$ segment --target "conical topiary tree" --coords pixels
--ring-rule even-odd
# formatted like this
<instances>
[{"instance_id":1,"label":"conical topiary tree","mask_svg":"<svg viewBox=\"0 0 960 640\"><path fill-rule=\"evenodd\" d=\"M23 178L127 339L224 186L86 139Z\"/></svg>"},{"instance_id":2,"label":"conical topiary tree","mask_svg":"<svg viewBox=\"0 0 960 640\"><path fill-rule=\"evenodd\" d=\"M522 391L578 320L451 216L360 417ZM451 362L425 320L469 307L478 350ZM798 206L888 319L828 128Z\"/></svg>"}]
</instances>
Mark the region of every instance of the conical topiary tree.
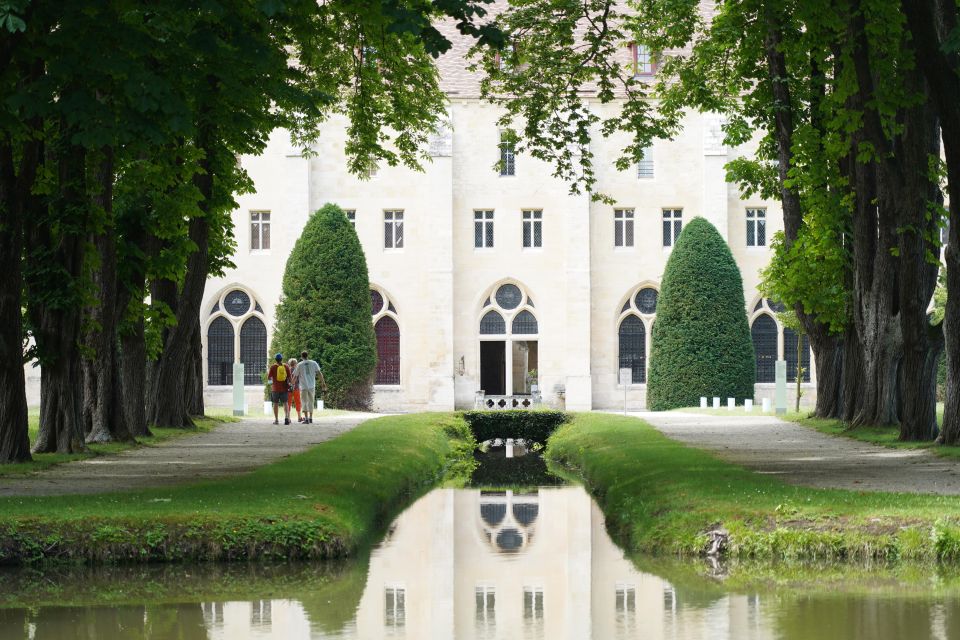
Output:
<instances>
[{"instance_id":1,"label":"conical topiary tree","mask_svg":"<svg viewBox=\"0 0 960 640\"><path fill-rule=\"evenodd\" d=\"M647 396L648 407L655 411L698 405L700 396L743 399L753 397L755 376L754 352L746 313L742 277L727 244L712 225L698 216L683 228L665 268L652 334L652 347Z\"/></svg>"},{"instance_id":2,"label":"conical topiary tree","mask_svg":"<svg viewBox=\"0 0 960 640\"><path fill-rule=\"evenodd\" d=\"M296 357L305 348L320 365L329 387L325 399L331 407L357 409L369 408L373 377L376 365L376 344L372 325L368 273L364 254L355 231L342 209L332 204L326 204L311 216L287 261L282 284L282 297L277 309L272 351L284 353L285 358Z\"/></svg>"}]
</instances>

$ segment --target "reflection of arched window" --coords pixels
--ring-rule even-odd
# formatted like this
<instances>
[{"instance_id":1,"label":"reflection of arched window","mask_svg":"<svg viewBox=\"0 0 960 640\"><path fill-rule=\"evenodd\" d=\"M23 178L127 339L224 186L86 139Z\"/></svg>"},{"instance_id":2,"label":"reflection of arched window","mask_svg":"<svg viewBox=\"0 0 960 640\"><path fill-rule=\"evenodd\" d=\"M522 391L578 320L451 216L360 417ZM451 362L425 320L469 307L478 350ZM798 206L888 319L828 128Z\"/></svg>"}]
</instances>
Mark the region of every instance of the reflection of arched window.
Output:
<instances>
[{"instance_id":1,"label":"reflection of arched window","mask_svg":"<svg viewBox=\"0 0 960 640\"><path fill-rule=\"evenodd\" d=\"M257 316L251 316L242 324L240 332L240 360L244 365L244 385L255 385L261 383L261 374L265 369L269 356L267 352L267 332L264 324Z\"/></svg>"},{"instance_id":2,"label":"reflection of arched window","mask_svg":"<svg viewBox=\"0 0 960 640\"><path fill-rule=\"evenodd\" d=\"M489 311L482 317L480 325L480 333L483 335L500 335L506 333L505 321L501 315L495 311Z\"/></svg>"},{"instance_id":3,"label":"reflection of arched window","mask_svg":"<svg viewBox=\"0 0 960 640\"><path fill-rule=\"evenodd\" d=\"M400 385L400 331L397 323L391 316L383 316L375 323L375 330L378 355L375 385Z\"/></svg>"},{"instance_id":4,"label":"reflection of arched window","mask_svg":"<svg viewBox=\"0 0 960 640\"><path fill-rule=\"evenodd\" d=\"M636 384L645 383L646 361L646 345L645 328L642 321L636 315L629 315L622 320L619 329L619 367L632 369L632 382Z\"/></svg>"},{"instance_id":5,"label":"reflection of arched window","mask_svg":"<svg viewBox=\"0 0 960 640\"><path fill-rule=\"evenodd\" d=\"M797 333L793 330L789 328L784 328L784 357L786 364L787 382L796 382L797 370ZM801 360L803 371L802 382L810 382L810 349L808 336L804 335L802 338L801 353Z\"/></svg>"},{"instance_id":6,"label":"reflection of arched window","mask_svg":"<svg viewBox=\"0 0 960 640\"><path fill-rule=\"evenodd\" d=\"M221 316L214 319L208 327L208 383L212 385L229 385L233 383L233 374L232 369L234 361L234 330L232 324L225 318Z\"/></svg>"},{"instance_id":7,"label":"reflection of arched window","mask_svg":"<svg viewBox=\"0 0 960 640\"><path fill-rule=\"evenodd\" d=\"M772 317L764 313L756 317L751 328L751 334L755 353L756 371L756 382L762 383L775 381L775 366L778 350L777 340L778 334L777 326Z\"/></svg>"}]
</instances>

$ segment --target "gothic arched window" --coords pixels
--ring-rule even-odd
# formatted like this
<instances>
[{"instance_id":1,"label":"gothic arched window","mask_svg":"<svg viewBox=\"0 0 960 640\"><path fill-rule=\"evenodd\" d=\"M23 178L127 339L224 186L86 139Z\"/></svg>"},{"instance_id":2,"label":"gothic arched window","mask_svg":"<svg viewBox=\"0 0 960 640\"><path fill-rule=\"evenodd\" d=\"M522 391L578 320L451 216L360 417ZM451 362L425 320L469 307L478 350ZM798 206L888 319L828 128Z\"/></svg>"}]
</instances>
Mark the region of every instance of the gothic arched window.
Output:
<instances>
[{"instance_id":1,"label":"gothic arched window","mask_svg":"<svg viewBox=\"0 0 960 640\"><path fill-rule=\"evenodd\" d=\"M777 359L778 349L777 341L778 337L778 331L776 323L771 316L765 313L756 317L751 328L751 334L755 353L756 373L756 382L760 383L775 382L775 364Z\"/></svg>"},{"instance_id":2,"label":"gothic arched window","mask_svg":"<svg viewBox=\"0 0 960 640\"><path fill-rule=\"evenodd\" d=\"M391 316L383 316L375 324L375 329L377 348L377 364L375 384L382 385L400 385L400 333L398 323Z\"/></svg>"},{"instance_id":3,"label":"gothic arched window","mask_svg":"<svg viewBox=\"0 0 960 640\"><path fill-rule=\"evenodd\" d=\"M262 382L261 376L266 367L269 357L267 350L267 332L264 324L257 316L251 316L242 324L240 332L240 360L244 365L244 385L256 385Z\"/></svg>"},{"instance_id":4,"label":"gothic arched window","mask_svg":"<svg viewBox=\"0 0 960 640\"><path fill-rule=\"evenodd\" d=\"M232 369L235 358L234 335L233 325L225 317L221 316L214 319L210 324L208 328L208 385L229 385L233 383L233 373Z\"/></svg>"},{"instance_id":5,"label":"gothic arched window","mask_svg":"<svg viewBox=\"0 0 960 640\"><path fill-rule=\"evenodd\" d=\"M619 368L630 368L632 372L632 383L637 384L646 383L646 331L643 323L640 318L634 315L628 315L621 321L619 329Z\"/></svg>"}]
</instances>

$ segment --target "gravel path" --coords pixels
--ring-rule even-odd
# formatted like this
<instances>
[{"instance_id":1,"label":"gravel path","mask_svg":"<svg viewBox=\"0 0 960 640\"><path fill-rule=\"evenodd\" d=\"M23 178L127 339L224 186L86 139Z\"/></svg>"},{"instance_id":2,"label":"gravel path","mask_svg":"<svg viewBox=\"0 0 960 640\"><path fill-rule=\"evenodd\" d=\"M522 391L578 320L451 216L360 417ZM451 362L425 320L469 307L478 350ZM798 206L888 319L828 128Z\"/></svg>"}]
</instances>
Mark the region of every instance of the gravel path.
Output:
<instances>
[{"instance_id":1,"label":"gravel path","mask_svg":"<svg viewBox=\"0 0 960 640\"><path fill-rule=\"evenodd\" d=\"M775 475L789 483L816 487L858 490L960 495L960 462L936 456L929 451L894 449L821 433L809 428L768 416L746 416L732 411L730 417L679 412L634 412L629 415L643 419L671 438L718 454L721 458L763 474Z\"/></svg>"},{"instance_id":2,"label":"gravel path","mask_svg":"<svg viewBox=\"0 0 960 640\"><path fill-rule=\"evenodd\" d=\"M266 464L317 445L344 433L377 414L351 413L315 419L313 424L273 425L272 419L246 418L240 422L223 424L208 432L174 439L154 446L137 448L114 455L102 456L63 464L31 474L5 477L0 476L0 497L105 493L120 490L135 490L194 482L246 473Z\"/></svg>"}]
</instances>

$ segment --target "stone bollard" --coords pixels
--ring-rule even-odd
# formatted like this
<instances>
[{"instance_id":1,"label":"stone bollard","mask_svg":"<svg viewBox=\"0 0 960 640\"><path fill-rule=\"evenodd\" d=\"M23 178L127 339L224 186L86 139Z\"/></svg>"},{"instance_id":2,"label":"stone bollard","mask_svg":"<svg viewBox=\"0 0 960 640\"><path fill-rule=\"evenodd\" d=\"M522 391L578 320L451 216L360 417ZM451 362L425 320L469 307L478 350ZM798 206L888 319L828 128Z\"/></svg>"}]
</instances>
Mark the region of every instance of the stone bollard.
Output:
<instances>
[{"instance_id":1,"label":"stone bollard","mask_svg":"<svg viewBox=\"0 0 960 640\"><path fill-rule=\"evenodd\" d=\"M705 410L708 406L708 401L707 397L700 397L700 408Z\"/></svg>"},{"instance_id":2,"label":"stone bollard","mask_svg":"<svg viewBox=\"0 0 960 640\"><path fill-rule=\"evenodd\" d=\"M720 397L713 397L713 408L715 409L719 409L720 407Z\"/></svg>"},{"instance_id":3,"label":"stone bollard","mask_svg":"<svg viewBox=\"0 0 960 640\"><path fill-rule=\"evenodd\" d=\"M753 405L753 399L746 399L744 405L745 412L750 413L752 413Z\"/></svg>"},{"instance_id":4,"label":"stone bollard","mask_svg":"<svg viewBox=\"0 0 960 640\"><path fill-rule=\"evenodd\" d=\"M771 409L771 402L769 398L764 398L762 401L762 412L765 413L769 413Z\"/></svg>"},{"instance_id":5,"label":"stone bollard","mask_svg":"<svg viewBox=\"0 0 960 640\"><path fill-rule=\"evenodd\" d=\"M728 398L727 399L727 406L728 410L734 410L735 406L735 398L730 397Z\"/></svg>"}]
</instances>

